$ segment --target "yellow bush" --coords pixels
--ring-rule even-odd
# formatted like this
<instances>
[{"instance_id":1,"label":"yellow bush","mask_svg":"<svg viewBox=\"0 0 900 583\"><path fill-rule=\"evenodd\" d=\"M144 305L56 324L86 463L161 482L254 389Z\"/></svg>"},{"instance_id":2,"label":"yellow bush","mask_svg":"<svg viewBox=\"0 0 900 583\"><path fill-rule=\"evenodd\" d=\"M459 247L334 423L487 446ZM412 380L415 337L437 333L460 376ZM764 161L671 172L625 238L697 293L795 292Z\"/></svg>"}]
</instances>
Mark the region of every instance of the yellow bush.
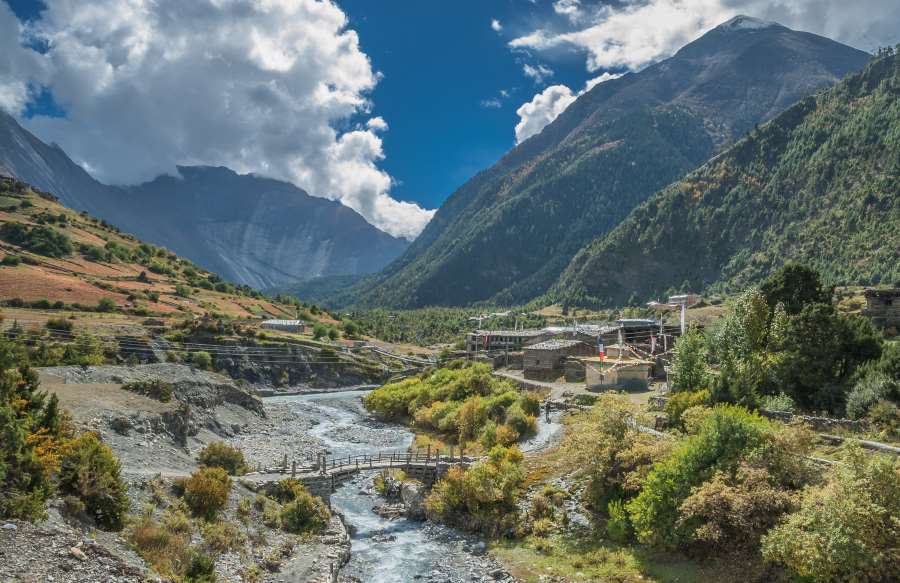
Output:
<instances>
[{"instance_id":1,"label":"yellow bush","mask_svg":"<svg viewBox=\"0 0 900 583\"><path fill-rule=\"evenodd\" d=\"M226 503L231 489L231 481L226 471L220 468L201 467L184 484L184 499L193 514L208 520L213 520Z\"/></svg>"}]
</instances>

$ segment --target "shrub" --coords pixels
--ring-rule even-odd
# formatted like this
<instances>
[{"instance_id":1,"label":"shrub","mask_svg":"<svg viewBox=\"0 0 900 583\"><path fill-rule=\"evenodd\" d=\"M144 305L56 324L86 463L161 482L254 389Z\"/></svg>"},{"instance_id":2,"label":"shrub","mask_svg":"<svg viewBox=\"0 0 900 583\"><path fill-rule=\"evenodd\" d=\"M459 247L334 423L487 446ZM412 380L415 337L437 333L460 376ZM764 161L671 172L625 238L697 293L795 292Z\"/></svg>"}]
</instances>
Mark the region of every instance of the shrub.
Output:
<instances>
[{"instance_id":1,"label":"shrub","mask_svg":"<svg viewBox=\"0 0 900 583\"><path fill-rule=\"evenodd\" d=\"M776 395L767 395L761 398L760 408L769 411L780 411L793 412L795 409L795 404L792 398L783 392Z\"/></svg>"},{"instance_id":2,"label":"shrub","mask_svg":"<svg viewBox=\"0 0 900 583\"><path fill-rule=\"evenodd\" d=\"M243 453L238 449L223 442L212 442L204 447L200 453L198 458L198 462L203 465L211 467L217 467L225 470L231 475L242 475L247 469Z\"/></svg>"},{"instance_id":3,"label":"shrub","mask_svg":"<svg viewBox=\"0 0 900 583\"><path fill-rule=\"evenodd\" d=\"M190 539L189 534L175 532L153 520L152 512L145 512L140 518L130 529L127 535L127 539L134 547L140 556L158 573L164 577L173 579L181 573L190 559Z\"/></svg>"},{"instance_id":4,"label":"shrub","mask_svg":"<svg viewBox=\"0 0 900 583\"><path fill-rule=\"evenodd\" d=\"M60 460L60 467L58 479L59 488L62 493L76 496L84 502L87 513L93 517L99 526L112 530L122 529L125 514L129 507L126 484L122 481L120 463L108 446L100 442L95 433L84 433L66 446Z\"/></svg>"},{"instance_id":5,"label":"shrub","mask_svg":"<svg viewBox=\"0 0 900 583\"><path fill-rule=\"evenodd\" d=\"M173 394L173 388L172 384L158 379L147 381L136 381L122 385L122 389L140 394L164 403L170 402Z\"/></svg>"},{"instance_id":6,"label":"shrub","mask_svg":"<svg viewBox=\"0 0 900 583\"><path fill-rule=\"evenodd\" d=\"M212 357L208 352L204 351L196 351L191 356L191 361L194 366L202 370L207 370L211 368L212 362Z\"/></svg>"},{"instance_id":7,"label":"shrub","mask_svg":"<svg viewBox=\"0 0 900 583\"><path fill-rule=\"evenodd\" d=\"M673 391L695 391L704 388L707 376L706 355L707 351L705 338L700 330L692 325L677 342L674 349L672 369L672 375Z\"/></svg>"},{"instance_id":8,"label":"shrub","mask_svg":"<svg viewBox=\"0 0 900 583\"><path fill-rule=\"evenodd\" d=\"M869 456L858 451L852 453L850 464L833 467L824 485L808 488L804 493L799 509L763 537L762 550L765 559L784 565L792 575L805 581L826 583L844 581L874 582L895 580L900 534L900 464L887 456Z\"/></svg>"},{"instance_id":9,"label":"shrub","mask_svg":"<svg viewBox=\"0 0 900 583\"><path fill-rule=\"evenodd\" d=\"M185 482L183 498L194 515L209 520L213 520L226 503L231 489L231 481L226 471L221 468L202 467L193 473Z\"/></svg>"},{"instance_id":10,"label":"shrub","mask_svg":"<svg viewBox=\"0 0 900 583\"><path fill-rule=\"evenodd\" d=\"M717 471L731 472L735 470L741 457L764 445L764 433L770 430L770 424L764 419L741 407L729 405L718 405L703 421L697 435L687 437L673 452L669 457L656 464L648 475L638 496L628 503L627 507L639 541L664 546L674 546L690 539L691 529L686 525L678 523L679 507L690 494L692 488L704 482Z\"/></svg>"},{"instance_id":11,"label":"shrub","mask_svg":"<svg viewBox=\"0 0 900 583\"><path fill-rule=\"evenodd\" d=\"M860 419L866 416L874 405L880 401L887 400L900 401L900 378L892 378L883 372L872 372L857 382L847 396L846 411L848 416L853 419Z\"/></svg>"},{"instance_id":12,"label":"shrub","mask_svg":"<svg viewBox=\"0 0 900 583\"><path fill-rule=\"evenodd\" d=\"M67 332L72 332L74 325L70 320L63 318L55 318L53 319L49 319L45 324L45 328L50 331Z\"/></svg>"},{"instance_id":13,"label":"shrub","mask_svg":"<svg viewBox=\"0 0 900 583\"><path fill-rule=\"evenodd\" d=\"M20 256L11 253L7 253L0 262L0 265L13 267L17 266L21 263L22 259Z\"/></svg>"},{"instance_id":14,"label":"shrub","mask_svg":"<svg viewBox=\"0 0 900 583\"><path fill-rule=\"evenodd\" d=\"M96 308L98 312L112 312L116 310L117 306L115 302L112 298L107 297L103 297L98 300Z\"/></svg>"},{"instance_id":15,"label":"shrub","mask_svg":"<svg viewBox=\"0 0 900 583\"><path fill-rule=\"evenodd\" d=\"M689 546L696 552L715 554L725 551L732 552L754 552L758 547L760 537L777 522L780 516L793 507L793 495L777 485L767 470L743 464L734 477L723 472L718 472L708 481L693 490L680 506L678 525L691 531Z\"/></svg>"},{"instance_id":16,"label":"shrub","mask_svg":"<svg viewBox=\"0 0 900 583\"><path fill-rule=\"evenodd\" d=\"M515 430L519 436L524 436L533 434L536 430L536 417L527 415L521 406L520 402L516 402L509 407L506 411L505 420L505 424Z\"/></svg>"},{"instance_id":17,"label":"shrub","mask_svg":"<svg viewBox=\"0 0 900 583\"><path fill-rule=\"evenodd\" d=\"M288 533L299 534L310 532L320 532L325 526L330 518L330 512L320 498L312 496L305 488L296 493L294 500L285 504L280 512L281 527Z\"/></svg>"},{"instance_id":18,"label":"shrub","mask_svg":"<svg viewBox=\"0 0 900 583\"><path fill-rule=\"evenodd\" d=\"M607 508L608 519L606 525L606 534L612 540L621 544L628 543L632 536L632 527L627 513L622 500L613 500L608 503Z\"/></svg>"},{"instance_id":19,"label":"shrub","mask_svg":"<svg viewBox=\"0 0 900 583\"><path fill-rule=\"evenodd\" d=\"M246 537L238 525L230 522L223 522L209 523L203 529L203 538L206 545L209 549L217 553L224 553L230 551L237 551L243 546L246 541Z\"/></svg>"},{"instance_id":20,"label":"shrub","mask_svg":"<svg viewBox=\"0 0 900 583\"><path fill-rule=\"evenodd\" d=\"M55 258L62 258L71 254L74 248L69 238L64 234L50 227L40 225L32 227L17 222L7 222L0 226L0 238L37 254Z\"/></svg>"},{"instance_id":21,"label":"shrub","mask_svg":"<svg viewBox=\"0 0 900 583\"><path fill-rule=\"evenodd\" d=\"M881 429L892 439L896 439L900 438L900 407L888 401L880 401L870 408L868 418L872 424Z\"/></svg>"},{"instance_id":22,"label":"shrub","mask_svg":"<svg viewBox=\"0 0 900 583\"><path fill-rule=\"evenodd\" d=\"M199 552L194 552L191 557L190 562L184 576L184 583L216 583L215 563L213 559L205 553Z\"/></svg>"},{"instance_id":23,"label":"shrub","mask_svg":"<svg viewBox=\"0 0 900 583\"><path fill-rule=\"evenodd\" d=\"M670 425L677 428L684 429L682 419L682 415L688 408L705 405L709 403L709 390L699 390L697 391L682 391L672 393L665 406L665 411Z\"/></svg>"}]
</instances>

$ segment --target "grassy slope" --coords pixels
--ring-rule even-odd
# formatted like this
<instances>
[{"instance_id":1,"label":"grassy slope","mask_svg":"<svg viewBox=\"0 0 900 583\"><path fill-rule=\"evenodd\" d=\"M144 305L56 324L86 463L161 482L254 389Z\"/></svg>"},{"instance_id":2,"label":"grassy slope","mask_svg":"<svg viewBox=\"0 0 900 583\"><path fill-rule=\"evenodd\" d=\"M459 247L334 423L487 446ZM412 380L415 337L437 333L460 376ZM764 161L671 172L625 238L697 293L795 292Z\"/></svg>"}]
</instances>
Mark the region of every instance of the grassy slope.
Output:
<instances>
[{"instance_id":1,"label":"grassy slope","mask_svg":"<svg viewBox=\"0 0 900 583\"><path fill-rule=\"evenodd\" d=\"M296 312L292 307L275 303L248 290L215 291L190 286L192 280L208 279L211 274L163 249L154 247L153 261L171 270L172 275L152 273L149 269L147 259L136 256L133 260L91 261L79 250L79 243L101 248L112 242L132 252L136 251L142 242L100 221L73 211L61 205L51 196L36 192L22 183L0 177L0 224L17 223L33 226L43 221L45 225L67 236L72 242L74 251L66 257L53 258L28 251L0 239L0 250L3 256L12 254L22 258L23 262L16 266L0 266L0 300L19 298L28 302L42 299L92 307L102 298L112 298L120 311L161 317L218 314L246 318L263 316L290 317ZM174 291L178 284L190 287L189 297L181 297ZM109 315L97 316L111 321L122 320L126 315ZM143 271L146 275L147 282L138 280ZM158 294L158 300L152 300L150 294ZM192 270L197 274L192 278L187 275ZM65 222L58 221L60 215L65 216ZM52 216L55 222L46 221Z\"/></svg>"},{"instance_id":2,"label":"grassy slope","mask_svg":"<svg viewBox=\"0 0 900 583\"><path fill-rule=\"evenodd\" d=\"M662 191L636 209L617 229L579 252L551 293L552 298L593 305L622 303L633 293L646 298L684 284L696 290L713 287L726 291L757 282L790 258L814 265L833 283L891 283L900 280L900 115L900 60L897 56L880 59L831 90L804 100L685 178Z\"/></svg>"}]
</instances>

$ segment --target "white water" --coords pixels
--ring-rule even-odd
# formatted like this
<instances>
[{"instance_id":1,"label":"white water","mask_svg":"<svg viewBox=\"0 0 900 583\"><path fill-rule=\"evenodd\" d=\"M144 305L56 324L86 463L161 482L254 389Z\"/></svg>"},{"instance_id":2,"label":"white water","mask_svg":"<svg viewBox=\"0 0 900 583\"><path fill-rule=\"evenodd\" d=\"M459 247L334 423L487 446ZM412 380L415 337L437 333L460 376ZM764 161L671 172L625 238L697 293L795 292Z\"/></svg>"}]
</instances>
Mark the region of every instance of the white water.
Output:
<instances>
[{"instance_id":1,"label":"white water","mask_svg":"<svg viewBox=\"0 0 900 583\"><path fill-rule=\"evenodd\" d=\"M458 583L482 580L486 575L475 557L481 550L478 539L441 526L402 518L391 520L379 516L371 509L382 501L371 493L372 472L364 472L337 489L331 498L332 507L341 513L351 531L351 560L342 572L367 583L396 583L420 580ZM339 456L356 455L373 451L406 451L412 442L413 433L404 427L378 422L369 417L362 405L361 398L368 391L344 391L346 392L273 398L279 402L290 403L303 417L314 417L319 423L309 432L326 446L330 455ZM523 450L530 451L547 445L559 431L559 423L540 423L537 435L523 444Z\"/></svg>"}]
</instances>

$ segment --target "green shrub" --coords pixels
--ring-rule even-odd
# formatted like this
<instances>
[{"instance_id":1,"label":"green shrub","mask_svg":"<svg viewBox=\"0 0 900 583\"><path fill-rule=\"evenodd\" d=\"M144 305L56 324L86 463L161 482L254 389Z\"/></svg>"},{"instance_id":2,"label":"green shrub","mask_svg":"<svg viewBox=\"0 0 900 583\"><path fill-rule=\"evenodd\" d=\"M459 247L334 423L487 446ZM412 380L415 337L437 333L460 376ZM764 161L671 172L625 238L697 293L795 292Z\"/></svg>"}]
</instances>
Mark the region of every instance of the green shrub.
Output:
<instances>
[{"instance_id":1,"label":"green shrub","mask_svg":"<svg viewBox=\"0 0 900 583\"><path fill-rule=\"evenodd\" d=\"M761 409L769 411L780 411L793 412L795 409L795 404L792 398L783 392L776 395L767 395L762 398L760 404Z\"/></svg>"},{"instance_id":2,"label":"green shrub","mask_svg":"<svg viewBox=\"0 0 900 583\"><path fill-rule=\"evenodd\" d=\"M207 370L211 368L212 362L212 357L208 352L204 351L198 351L191 354L191 361L194 366L202 370Z\"/></svg>"},{"instance_id":3,"label":"green shrub","mask_svg":"<svg viewBox=\"0 0 900 583\"><path fill-rule=\"evenodd\" d=\"M846 409L847 415L852 419L860 419L866 416L874 405L880 401L889 401L900 402L900 377L892 378L886 374L879 371L868 374L855 384L847 396Z\"/></svg>"},{"instance_id":4,"label":"green shrub","mask_svg":"<svg viewBox=\"0 0 900 583\"><path fill-rule=\"evenodd\" d=\"M240 527L234 523L222 521L205 525L203 529L203 538L206 545L209 549L217 553L222 553L240 550L246 542L246 537Z\"/></svg>"},{"instance_id":5,"label":"green shrub","mask_svg":"<svg viewBox=\"0 0 900 583\"><path fill-rule=\"evenodd\" d=\"M221 509L226 505L232 484L227 472L221 468L202 467L196 471L185 481L183 498L191 511L194 515L209 520L213 520Z\"/></svg>"},{"instance_id":6,"label":"green shrub","mask_svg":"<svg viewBox=\"0 0 900 583\"><path fill-rule=\"evenodd\" d=\"M703 421L697 435L690 436L680 443L669 457L655 464L644 482L640 493L626 505L639 541L668 547L688 542L692 534L689 524L678 523L680 505L690 494L692 488L701 484L717 471L734 472L741 457L764 445L765 433L771 430L769 422L739 406L718 405Z\"/></svg>"},{"instance_id":7,"label":"green shrub","mask_svg":"<svg viewBox=\"0 0 900 583\"><path fill-rule=\"evenodd\" d=\"M69 238L64 234L50 227L40 225L31 227L18 222L7 222L0 226L0 238L8 242L40 255L56 258L62 258L71 254L74 248Z\"/></svg>"},{"instance_id":8,"label":"green shrub","mask_svg":"<svg viewBox=\"0 0 900 583\"><path fill-rule=\"evenodd\" d=\"M192 555L187 569L184 576L184 583L215 583L217 579L215 572L215 562L210 556L204 553L195 551Z\"/></svg>"},{"instance_id":9,"label":"green shrub","mask_svg":"<svg viewBox=\"0 0 900 583\"><path fill-rule=\"evenodd\" d=\"M200 453L198 458L198 462L203 465L211 467L216 467L224 469L231 475L240 475L246 472L247 469L243 453L238 449L223 442L212 442L204 447Z\"/></svg>"},{"instance_id":10,"label":"green shrub","mask_svg":"<svg viewBox=\"0 0 900 583\"><path fill-rule=\"evenodd\" d=\"M13 267L17 266L21 263L22 259L19 255L12 254L10 253L6 253L0 262L0 265Z\"/></svg>"},{"instance_id":11,"label":"green shrub","mask_svg":"<svg viewBox=\"0 0 900 583\"><path fill-rule=\"evenodd\" d=\"M669 398L665 405L665 410L669 423L673 427L683 429L682 414L688 409L692 407L705 405L709 403L709 390L699 390L697 391L681 391L671 393Z\"/></svg>"},{"instance_id":12,"label":"green shrub","mask_svg":"<svg viewBox=\"0 0 900 583\"><path fill-rule=\"evenodd\" d=\"M833 467L824 485L812 487L805 491L799 509L763 537L762 551L765 558L782 565L799 580L821 583L853 581L862 583L896 581L900 537L900 462L888 456L870 456L856 451L849 464Z\"/></svg>"},{"instance_id":13,"label":"green shrub","mask_svg":"<svg viewBox=\"0 0 900 583\"><path fill-rule=\"evenodd\" d=\"M74 325L71 320L64 318L55 318L53 319L49 319L45 324L45 328L50 331L65 332L72 332Z\"/></svg>"},{"instance_id":14,"label":"green shrub","mask_svg":"<svg viewBox=\"0 0 900 583\"><path fill-rule=\"evenodd\" d=\"M622 500L613 500L608 503L607 508L608 519L606 525L606 533L609 539L622 544L628 543L632 536L632 527L627 513Z\"/></svg>"},{"instance_id":15,"label":"green shrub","mask_svg":"<svg viewBox=\"0 0 900 583\"><path fill-rule=\"evenodd\" d=\"M328 522L330 515L328 509L321 499L313 496L304 488L296 493L294 500L286 503L281 510L280 519L282 528L289 533L298 534L310 532L320 532Z\"/></svg>"},{"instance_id":16,"label":"green shrub","mask_svg":"<svg viewBox=\"0 0 900 583\"><path fill-rule=\"evenodd\" d=\"M117 306L115 302L112 298L107 297L103 297L98 300L96 308L98 312L112 312L117 310Z\"/></svg>"},{"instance_id":17,"label":"green shrub","mask_svg":"<svg viewBox=\"0 0 900 583\"><path fill-rule=\"evenodd\" d=\"M60 492L76 496L84 502L87 513L93 517L99 526L112 530L120 530L124 522L124 517L129 507L127 487L121 478L121 465L107 445L100 442L95 433L84 433L66 446L60 460L60 467L58 481Z\"/></svg>"}]
</instances>

